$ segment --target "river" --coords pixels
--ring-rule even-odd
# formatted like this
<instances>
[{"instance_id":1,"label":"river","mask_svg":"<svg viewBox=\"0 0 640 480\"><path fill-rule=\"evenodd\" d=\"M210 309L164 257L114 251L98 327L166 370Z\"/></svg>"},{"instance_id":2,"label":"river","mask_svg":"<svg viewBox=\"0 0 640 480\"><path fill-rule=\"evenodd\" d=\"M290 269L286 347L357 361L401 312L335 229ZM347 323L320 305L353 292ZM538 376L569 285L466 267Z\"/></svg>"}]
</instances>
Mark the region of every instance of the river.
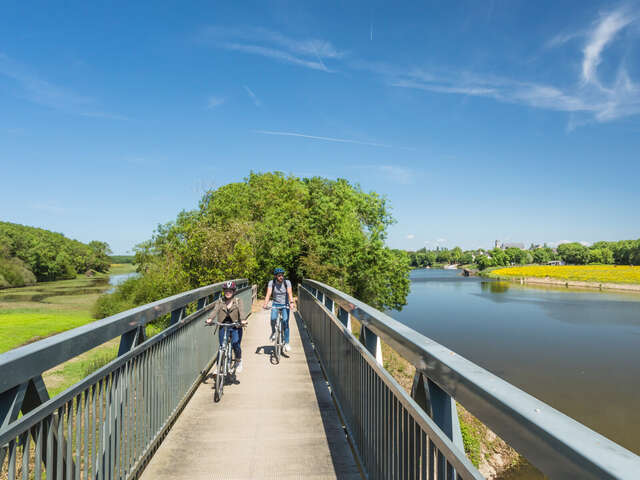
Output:
<instances>
[{"instance_id":1,"label":"river","mask_svg":"<svg viewBox=\"0 0 640 480\"><path fill-rule=\"evenodd\" d=\"M640 295L522 285L514 283L493 281L477 277L461 277L459 271L435 270L416 270L411 273L411 289L406 306L399 312L392 312L393 317L472 361L632 451L640 455L640 315Z\"/></svg>"}]
</instances>

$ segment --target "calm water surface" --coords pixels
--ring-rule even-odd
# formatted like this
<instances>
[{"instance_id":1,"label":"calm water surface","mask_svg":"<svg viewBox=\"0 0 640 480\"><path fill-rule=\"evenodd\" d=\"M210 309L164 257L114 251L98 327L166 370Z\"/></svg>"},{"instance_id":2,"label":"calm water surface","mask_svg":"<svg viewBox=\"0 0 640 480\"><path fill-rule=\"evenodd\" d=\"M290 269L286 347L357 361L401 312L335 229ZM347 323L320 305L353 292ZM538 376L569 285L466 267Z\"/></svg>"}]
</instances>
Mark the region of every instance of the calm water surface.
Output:
<instances>
[{"instance_id":1,"label":"calm water surface","mask_svg":"<svg viewBox=\"0 0 640 480\"><path fill-rule=\"evenodd\" d=\"M407 306L400 312L391 313L393 317L442 344L632 451L640 455L640 295L635 294L533 287L507 282L490 281L476 277L462 278L457 271L433 270L416 270L411 273L412 284Z\"/></svg>"}]
</instances>

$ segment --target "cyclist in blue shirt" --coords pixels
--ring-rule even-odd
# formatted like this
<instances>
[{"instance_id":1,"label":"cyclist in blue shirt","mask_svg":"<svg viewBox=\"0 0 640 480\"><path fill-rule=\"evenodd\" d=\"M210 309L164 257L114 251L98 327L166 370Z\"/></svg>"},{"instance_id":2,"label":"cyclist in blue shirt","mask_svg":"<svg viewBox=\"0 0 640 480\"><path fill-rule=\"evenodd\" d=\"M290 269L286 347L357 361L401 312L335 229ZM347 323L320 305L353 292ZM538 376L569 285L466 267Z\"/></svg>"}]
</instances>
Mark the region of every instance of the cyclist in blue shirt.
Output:
<instances>
[{"instance_id":1,"label":"cyclist in blue shirt","mask_svg":"<svg viewBox=\"0 0 640 480\"><path fill-rule=\"evenodd\" d=\"M284 278L284 271L281 267L274 270L274 279L269 281L263 307L267 310L269 301L273 295L272 307L286 307L281 310L282 314L282 324L284 340L285 344L284 349L288 353L291 349L290 344L289 315L289 309L295 307L292 290L291 282ZM272 308L271 317L271 340L273 341L275 337L275 326L278 314L278 310Z\"/></svg>"}]
</instances>

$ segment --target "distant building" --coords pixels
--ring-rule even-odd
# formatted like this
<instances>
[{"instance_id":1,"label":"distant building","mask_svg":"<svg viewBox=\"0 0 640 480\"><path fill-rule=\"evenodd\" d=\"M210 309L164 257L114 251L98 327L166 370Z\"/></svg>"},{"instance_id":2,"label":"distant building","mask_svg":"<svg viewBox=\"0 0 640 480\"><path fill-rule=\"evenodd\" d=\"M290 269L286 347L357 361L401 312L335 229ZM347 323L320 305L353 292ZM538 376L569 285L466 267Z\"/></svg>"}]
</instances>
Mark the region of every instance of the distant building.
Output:
<instances>
[{"instance_id":1,"label":"distant building","mask_svg":"<svg viewBox=\"0 0 640 480\"><path fill-rule=\"evenodd\" d=\"M502 250L509 248L518 248L524 250L525 248L524 243L520 242L507 242L501 243L498 239L497 241L496 239L494 244L496 249L504 249Z\"/></svg>"},{"instance_id":2,"label":"distant building","mask_svg":"<svg viewBox=\"0 0 640 480\"><path fill-rule=\"evenodd\" d=\"M523 250L526 248L525 247L524 243L520 242L507 242L502 244L502 249L513 248L518 248Z\"/></svg>"},{"instance_id":3,"label":"distant building","mask_svg":"<svg viewBox=\"0 0 640 480\"><path fill-rule=\"evenodd\" d=\"M560 266L565 265L565 262L561 260L555 260L547 262L547 265L554 266Z\"/></svg>"}]
</instances>

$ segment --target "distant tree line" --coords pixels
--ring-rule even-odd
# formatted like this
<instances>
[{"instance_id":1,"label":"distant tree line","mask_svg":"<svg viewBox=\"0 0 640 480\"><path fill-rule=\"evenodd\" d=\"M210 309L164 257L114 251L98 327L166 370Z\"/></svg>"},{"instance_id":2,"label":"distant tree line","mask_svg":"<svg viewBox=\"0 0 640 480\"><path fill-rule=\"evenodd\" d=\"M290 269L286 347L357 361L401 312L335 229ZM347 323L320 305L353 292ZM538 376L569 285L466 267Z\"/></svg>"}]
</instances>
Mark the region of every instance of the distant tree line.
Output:
<instances>
[{"instance_id":1,"label":"distant tree line","mask_svg":"<svg viewBox=\"0 0 640 480\"><path fill-rule=\"evenodd\" d=\"M555 249L546 246L523 249L511 247L505 249L497 248L490 250L481 249L463 251L459 246L452 249L440 248L432 250L422 249L408 252L411 267L417 268L442 264L473 264L481 270L490 267L498 266L521 265L534 263L545 264L551 261L560 261L571 265L599 264L640 265L640 239L637 240L623 240L614 242L600 241L588 246L576 242L561 244Z\"/></svg>"},{"instance_id":2,"label":"distant tree line","mask_svg":"<svg viewBox=\"0 0 640 480\"><path fill-rule=\"evenodd\" d=\"M53 232L43 229L6 222L0 222L0 288L29 285L39 281L49 281L74 278L78 273L83 273L89 270L104 272L108 270L110 263L108 258L109 250L107 243L98 241L93 241L87 244L66 237L62 234Z\"/></svg>"}]
</instances>

